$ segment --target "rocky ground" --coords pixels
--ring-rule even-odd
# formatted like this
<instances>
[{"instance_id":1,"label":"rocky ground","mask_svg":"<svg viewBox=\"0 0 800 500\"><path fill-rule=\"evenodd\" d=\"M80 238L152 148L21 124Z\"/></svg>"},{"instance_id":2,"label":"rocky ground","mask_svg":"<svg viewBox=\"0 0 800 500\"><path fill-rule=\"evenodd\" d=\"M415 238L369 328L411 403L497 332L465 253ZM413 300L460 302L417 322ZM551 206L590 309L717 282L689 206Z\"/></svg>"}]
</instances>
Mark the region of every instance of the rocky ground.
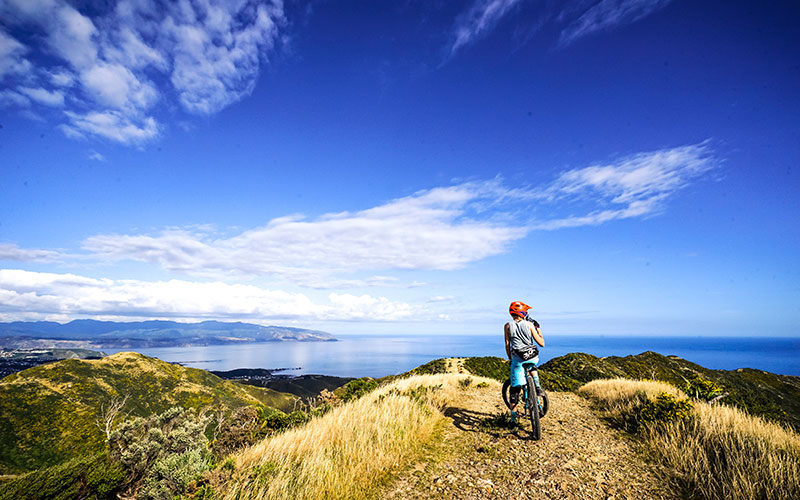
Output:
<instances>
[{"instance_id":1,"label":"rocky ground","mask_svg":"<svg viewBox=\"0 0 800 500\"><path fill-rule=\"evenodd\" d=\"M398 474L395 479L378 497L385 499L538 499L598 499L607 500L660 499L667 500L681 498L680 492L672 491L666 479L666 472L650 461L635 444L618 431L610 428L592 412L587 401L572 393L550 392L550 410L542 422L542 439L538 441L529 440L530 420L524 420L521 429L512 429L502 424L500 416L507 412L499 393L499 384L481 388L472 384L458 403L444 410L448 420L439 438L413 467ZM458 359L451 362L452 371L460 371Z\"/></svg>"}]
</instances>

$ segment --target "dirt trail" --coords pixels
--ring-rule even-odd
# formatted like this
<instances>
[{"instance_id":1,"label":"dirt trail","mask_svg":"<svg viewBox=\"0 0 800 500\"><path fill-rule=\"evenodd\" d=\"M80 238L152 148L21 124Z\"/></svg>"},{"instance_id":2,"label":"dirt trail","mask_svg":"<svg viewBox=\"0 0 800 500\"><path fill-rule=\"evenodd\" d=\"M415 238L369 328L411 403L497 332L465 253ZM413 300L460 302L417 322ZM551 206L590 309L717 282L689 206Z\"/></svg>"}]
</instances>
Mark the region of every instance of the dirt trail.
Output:
<instances>
[{"instance_id":1,"label":"dirt trail","mask_svg":"<svg viewBox=\"0 0 800 500\"><path fill-rule=\"evenodd\" d=\"M635 445L600 420L590 409L587 401L571 393L550 393L550 411L542 421L542 440L528 440L529 420L524 420L522 429L512 431L504 427L487 425L486 421L506 410L499 395L499 385L492 384L487 388L472 387L465 391L460 403L444 410L449 420L438 443L413 468L402 473L379 497L385 499L537 499L600 499L604 500L647 499L671 500L679 498L679 494L669 489L661 471L636 450ZM458 373L460 364L457 359L451 361L450 372Z\"/></svg>"}]
</instances>

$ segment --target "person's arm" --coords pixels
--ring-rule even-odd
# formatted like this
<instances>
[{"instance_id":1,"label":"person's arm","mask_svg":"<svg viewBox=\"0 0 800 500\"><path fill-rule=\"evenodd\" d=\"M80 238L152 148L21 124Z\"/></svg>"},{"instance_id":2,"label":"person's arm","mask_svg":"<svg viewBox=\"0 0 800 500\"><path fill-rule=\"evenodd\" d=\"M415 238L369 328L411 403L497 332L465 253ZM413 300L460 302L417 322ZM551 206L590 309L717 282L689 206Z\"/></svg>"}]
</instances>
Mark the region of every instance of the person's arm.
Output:
<instances>
[{"instance_id":1,"label":"person's arm","mask_svg":"<svg viewBox=\"0 0 800 500\"><path fill-rule=\"evenodd\" d=\"M504 327L504 329L505 347L508 359L510 360L511 358L510 337L509 339L510 334L510 330L509 325L507 322Z\"/></svg>"},{"instance_id":2,"label":"person's arm","mask_svg":"<svg viewBox=\"0 0 800 500\"><path fill-rule=\"evenodd\" d=\"M538 323L532 319L531 324L532 329L531 330L532 336L533 338L539 346L543 347L545 346L545 342Z\"/></svg>"}]
</instances>

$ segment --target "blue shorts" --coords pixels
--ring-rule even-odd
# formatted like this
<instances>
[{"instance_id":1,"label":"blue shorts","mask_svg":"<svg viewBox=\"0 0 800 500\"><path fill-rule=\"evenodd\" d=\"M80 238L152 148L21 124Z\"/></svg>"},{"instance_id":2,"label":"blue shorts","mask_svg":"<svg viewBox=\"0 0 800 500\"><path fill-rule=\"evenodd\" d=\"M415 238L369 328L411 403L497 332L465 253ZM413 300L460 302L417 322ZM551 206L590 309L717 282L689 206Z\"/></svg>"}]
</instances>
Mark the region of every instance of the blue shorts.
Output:
<instances>
[{"instance_id":1,"label":"blue shorts","mask_svg":"<svg viewBox=\"0 0 800 500\"><path fill-rule=\"evenodd\" d=\"M539 357L537 356L529 360L524 361L513 352L511 356L510 373L510 385L513 387L523 386L527 384L525 376L525 367L532 365L536 367L539 361Z\"/></svg>"}]
</instances>

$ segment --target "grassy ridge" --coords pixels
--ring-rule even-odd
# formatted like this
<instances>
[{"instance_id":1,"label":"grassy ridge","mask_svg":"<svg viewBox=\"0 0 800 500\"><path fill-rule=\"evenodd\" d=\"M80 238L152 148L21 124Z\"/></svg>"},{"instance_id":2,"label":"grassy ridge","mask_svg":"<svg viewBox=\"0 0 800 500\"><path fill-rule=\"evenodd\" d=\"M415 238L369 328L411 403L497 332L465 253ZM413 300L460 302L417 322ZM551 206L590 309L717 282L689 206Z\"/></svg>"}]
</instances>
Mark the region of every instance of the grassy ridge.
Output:
<instances>
[{"instance_id":1,"label":"grassy ridge","mask_svg":"<svg viewBox=\"0 0 800 500\"><path fill-rule=\"evenodd\" d=\"M632 415L647 416L646 408L652 407L659 401L671 402L672 412L649 413L649 422L641 426L636 433L673 472L675 477L684 488L687 497L709 500L740 500L753 499L780 500L800 497L800 436L780 426L746 414L735 408L708 404L702 401L677 401L682 395L671 385L650 381L643 382L624 379L594 380L580 388L579 393L596 402L612 422L623 423L629 421ZM687 407L691 409L689 413L682 412Z\"/></svg>"},{"instance_id":2,"label":"grassy ridge","mask_svg":"<svg viewBox=\"0 0 800 500\"><path fill-rule=\"evenodd\" d=\"M65 360L32 368L9 376L0 381L0 472L9 473L31 470L59 463L74 457L96 453L104 448L105 436L96 423L102 416L102 409L115 400L128 396L123 412L131 416L149 416L175 406L198 409L209 408L215 410L252 405L267 406L290 411L296 397L267 389L242 385L223 380L203 370L183 367L134 353L118 353L100 360Z\"/></svg>"}]
</instances>

